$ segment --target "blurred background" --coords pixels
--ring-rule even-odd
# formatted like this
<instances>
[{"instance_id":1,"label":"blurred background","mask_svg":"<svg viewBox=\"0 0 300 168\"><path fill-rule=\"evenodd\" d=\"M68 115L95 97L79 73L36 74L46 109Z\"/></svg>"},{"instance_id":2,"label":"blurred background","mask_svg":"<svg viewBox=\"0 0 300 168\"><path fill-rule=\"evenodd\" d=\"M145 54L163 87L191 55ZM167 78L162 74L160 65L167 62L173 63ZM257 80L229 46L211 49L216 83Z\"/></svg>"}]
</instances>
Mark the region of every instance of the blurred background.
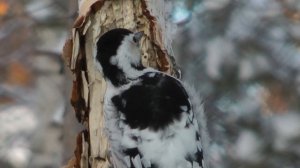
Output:
<instances>
[{"instance_id":1,"label":"blurred background","mask_svg":"<svg viewBox=\"0 0 300 168\"><path fill-rule=\"evenodd\" d=\"M73 0L0 0L0 112L0 168L58 168L64 163L73 155L76 132L79 127L73 113L69 102L71 83L72 81L68 70L65 71L64 63L61 56L62 49L65 41L68 37L68 33L77 14L77 2Z\"/></svg>"},{"instance_id":2,"label":"blurred background","mask_svg":"<svg viewBox=\"0 0 300 168\"><path fill-rule=\"evenodd\" d=\"M300 0L173 0L173 7L169 19L178 26L174 33L174 50L176 61L182 71L182 76L198 89L202 97L208 119L208 126L211 137L210 153L212 168L300 168L300 8ZM0 135L0 168L57 168L64 164L73 154L76 132L81 129L74 117L69 101L71 76L65 68L61 56L62 47L77 14L77 0L0 0Z\"/></svg>"}]
</instances>

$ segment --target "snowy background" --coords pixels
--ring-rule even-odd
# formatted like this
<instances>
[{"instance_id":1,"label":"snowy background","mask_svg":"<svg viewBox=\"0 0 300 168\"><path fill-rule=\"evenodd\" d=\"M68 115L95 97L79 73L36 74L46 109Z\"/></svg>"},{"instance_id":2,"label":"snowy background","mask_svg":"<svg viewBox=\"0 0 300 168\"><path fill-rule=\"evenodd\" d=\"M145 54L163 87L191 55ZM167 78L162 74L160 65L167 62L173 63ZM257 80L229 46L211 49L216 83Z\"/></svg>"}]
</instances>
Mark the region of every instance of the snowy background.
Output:
<instances>
[{"instance_id":1,"label":"snowy background","mask_svg":"<svg viewBox=\"0 0 300 168\"><path fill-rule=\"evenodd\" d=\"M208 117L208 123L212 141L210 154L212 167L221 168L300 168L300 41L300 0L199 0L190 1L176 1L182 8L174 10L177 14L173 19L179 24L174 42L177 59L182 68L184 78L188 80L198 88L202 94Z\"/></svg>"},{"instance_id":2,"label":"snowy background","mask_svg":"<svg viewBox=\"0 0 300 168\"><path fill-rule=\"evenodd\" d=\"M68 31L76 15L76 1L46 0L0 0L0 129L0 168L58 168L64 163L73 155L77 123L69 104L70 86L71 78L64 69L64 65L61 56L62 47L68 35ZM63 122L67 124L62 125Z\"/></svg>"},{"instance_id":3,"label":"snowy background","mask_svg":"<svg viewBox=\"0 0 300 168\"><path fill-rule=\"evenodd\" d=\"M181 68L183 78L187 80L199 90L204 101L211 137L210 156L211 168L300 168L300 0L173 0L174 6L170 20L179 26L174 34L174 50L176 61ZM64 69L60 55L63 45L76 14L76 4L74 0L0 0L0 138L0 168L58 168L68 160L73 154L76 133L79 129L69 102L71 76Z\"/></svg>"}]
</instances>

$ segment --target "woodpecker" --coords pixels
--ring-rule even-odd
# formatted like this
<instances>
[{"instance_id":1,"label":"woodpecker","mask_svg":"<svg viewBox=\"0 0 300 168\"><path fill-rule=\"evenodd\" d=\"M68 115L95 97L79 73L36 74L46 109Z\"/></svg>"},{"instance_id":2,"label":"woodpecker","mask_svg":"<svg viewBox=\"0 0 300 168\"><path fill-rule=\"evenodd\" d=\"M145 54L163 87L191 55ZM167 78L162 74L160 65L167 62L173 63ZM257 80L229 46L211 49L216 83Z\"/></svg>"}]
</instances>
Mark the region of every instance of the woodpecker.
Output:
<instances>
[{"instance_id":1,"label":"woodpecker","mask_svg":"<svg viewBox=\"0 0 300 168\"><path fill-rule=\"evenodd\" d=\"M116 28L105 33L99 38L96 44L96 51L94 57L96 67L103 75L107 83L107 89L104 98L105 130L109 140L110 148L110 159L113 167L118 168L207 168L205 161L204 140L207 139L205 133L205 120L203 114L201 101L196 98L196 103L191 102L196 93L189 93L187 87L179 80L167 74L151 68L143 66L141 59L141 54L139 43L143 36L142 32L133 32L127 29L120 28Z\"/></svg>"}]
</instances>

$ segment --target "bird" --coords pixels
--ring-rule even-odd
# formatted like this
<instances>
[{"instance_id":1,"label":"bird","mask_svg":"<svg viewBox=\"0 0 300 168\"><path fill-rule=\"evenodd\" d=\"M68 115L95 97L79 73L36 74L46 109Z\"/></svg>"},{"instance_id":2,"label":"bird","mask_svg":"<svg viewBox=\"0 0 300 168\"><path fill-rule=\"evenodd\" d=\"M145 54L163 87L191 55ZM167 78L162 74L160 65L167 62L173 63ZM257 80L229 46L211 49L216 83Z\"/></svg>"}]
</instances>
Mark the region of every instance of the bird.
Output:
<instances>
[{"instance_id":1,"label":"bird","mask_svg":"<svg viewBox=\"0 0 300 168\"><path fill-rule=\"evenodd\" d=\"M141 55L140 42L144 35L144 32L136 32L123 28L115 28L104 33L96 42L96 48L94 56L95 66L103 76L107 84L103 107L105 122L105 130L110 145L109 149L110 161L114 168L207 168L205 149L205 139L207 139L205 123L201 101L196 98L196 103L190 102L196 97L194 91L188 92L188 87L179 79L150 67L146 67L142 64Z\"/></svg>"}]
</instances>

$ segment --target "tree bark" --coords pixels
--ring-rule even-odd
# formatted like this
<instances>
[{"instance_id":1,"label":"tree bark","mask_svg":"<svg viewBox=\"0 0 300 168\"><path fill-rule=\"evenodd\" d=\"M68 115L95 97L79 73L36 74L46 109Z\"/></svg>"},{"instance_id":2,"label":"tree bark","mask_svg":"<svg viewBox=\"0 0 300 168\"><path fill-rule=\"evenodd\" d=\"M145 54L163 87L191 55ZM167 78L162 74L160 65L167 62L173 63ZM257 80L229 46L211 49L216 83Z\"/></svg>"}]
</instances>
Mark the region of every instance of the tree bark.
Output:
<instances>
[{"instance_id":1,"label":"tree bark","mask_svg":"<svg viewBox=\"0 0 300 168\"><path fill-rule=\"evenodd\" d=\"M74 23L72 30L72 36L65 44L63 54L66 63L72 72L73 76L73 86L72 90L71 103L74 108L76 117L80 123L84 125L86 129L79 133L77 139L77 145L74 158L70 160L66 168L74 167L77 168L106 168L110 166L108 149L109 145L104 129L104 119L102 106L106 87L105 81L102 76L96 69L94 65L93 58L95 51L97 39L104 33L113 28L126 28L135 31L143 31L145 35L141 41L142 61L145 66L150 66L167 73L174 75L178 74L173 60L171 56L172 54L170 33L173 26L165 20L168 16L167 9L170 5L163 0L81 0L79 3L79 15Z\"/></svg>"}]
</instances>

